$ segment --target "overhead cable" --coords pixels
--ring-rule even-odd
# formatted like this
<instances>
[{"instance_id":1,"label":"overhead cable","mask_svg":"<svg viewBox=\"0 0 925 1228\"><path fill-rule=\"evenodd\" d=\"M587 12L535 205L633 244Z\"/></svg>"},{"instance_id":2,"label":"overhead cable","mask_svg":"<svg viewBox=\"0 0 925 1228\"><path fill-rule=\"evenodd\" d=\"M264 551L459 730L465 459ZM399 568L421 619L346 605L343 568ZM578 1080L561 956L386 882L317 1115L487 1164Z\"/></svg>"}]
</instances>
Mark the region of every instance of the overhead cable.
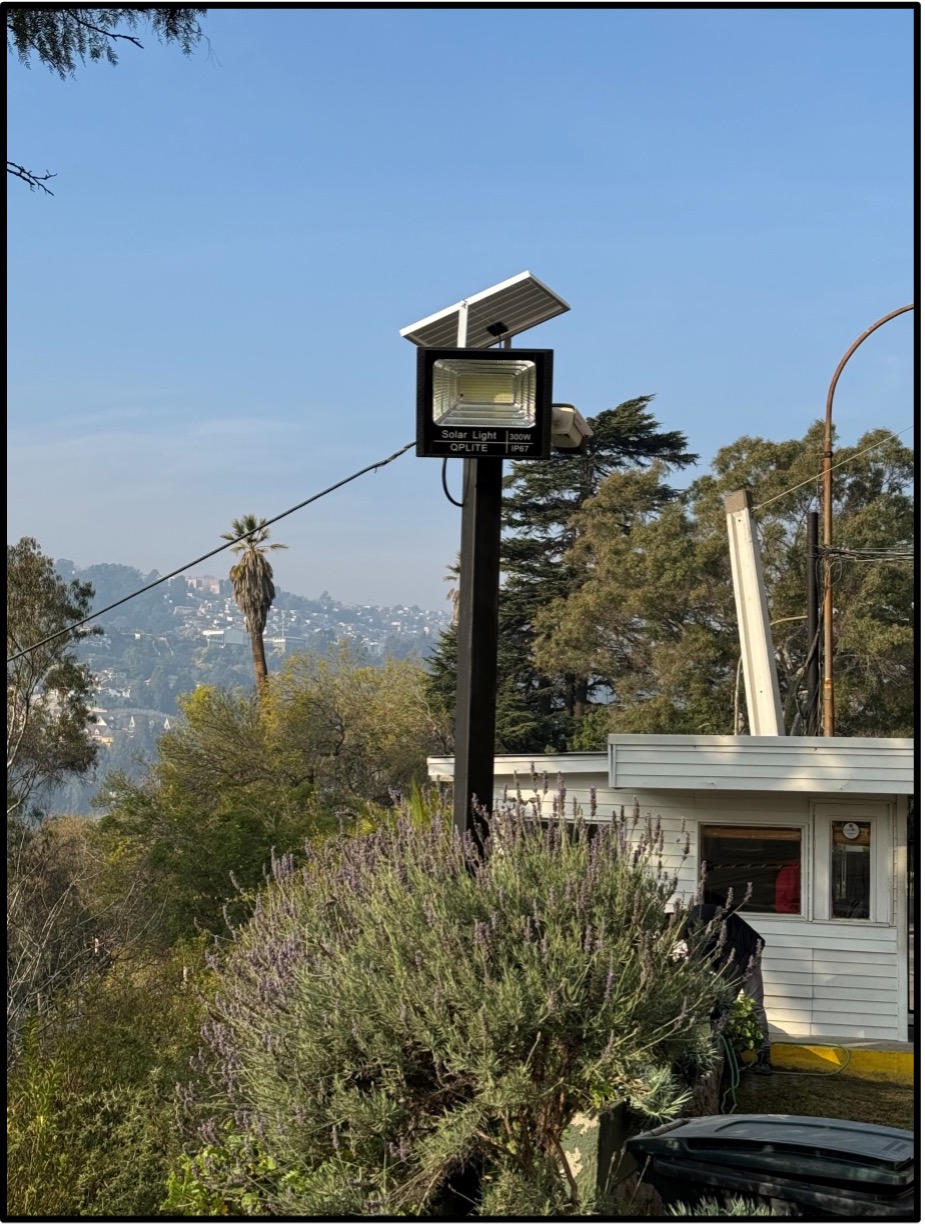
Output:
<instances>
[{"instance_id":1,"label":"overhead cable","mask_svg":"<svg viewBox=\"0 0 925 1228\"><path fill-rule=\"evenodd\" d=\"M832 470L847 464L861 456L882 446L889 441L896 439L914 428L911 425L901 431L887 435L872 445L830 466ZM806 486L819 481L824 476L820 473L808 479L754 506L751 510L754 512Z\"/></svg>"},{"instance_id":2,"label":"overhead cable","mask_svg":"<svg viewBox=\"0 0 925 1228\"><path fill-rule=\"evenodd\" d=\"M249 531L204 554L181 567L163 576L104 608L16 653L6 660L9 664L49 642L70 634L85 624L118 607L231 547L250 536ZM380 469L393 462L414 446L416 441L412 441L388 457L369 465L270 519L262 522L261 527L269 526L331 493L367 473Z\"/></svg>"}]
</instances>

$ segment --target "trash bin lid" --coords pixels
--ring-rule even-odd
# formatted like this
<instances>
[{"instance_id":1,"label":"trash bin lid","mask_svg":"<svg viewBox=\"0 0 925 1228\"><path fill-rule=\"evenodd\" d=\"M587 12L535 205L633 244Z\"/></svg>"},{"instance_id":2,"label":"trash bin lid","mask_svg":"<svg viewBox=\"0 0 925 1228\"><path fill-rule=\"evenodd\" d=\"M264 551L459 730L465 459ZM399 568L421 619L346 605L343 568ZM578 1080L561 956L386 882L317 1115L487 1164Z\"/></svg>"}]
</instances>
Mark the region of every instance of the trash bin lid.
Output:
<instances>
[{"instance_id":1,"label":"trash bin lid","mask_svg":"<svg viewBox=\"0 0 925 1228\"><path fill-rule=\"evenodd\" d=\"M785 1173L796 1179L817 1178L825 1183L853 1187L906 1187L914 1180L914 1136L911 1132L867 1123L827 1118L769 1114L732 1116L719 1115L678 1120L628 1140L627 1147L635 1157L670 1157L676 1161L760 1170L765 1173Z\"/></svg>"}]
</instances>

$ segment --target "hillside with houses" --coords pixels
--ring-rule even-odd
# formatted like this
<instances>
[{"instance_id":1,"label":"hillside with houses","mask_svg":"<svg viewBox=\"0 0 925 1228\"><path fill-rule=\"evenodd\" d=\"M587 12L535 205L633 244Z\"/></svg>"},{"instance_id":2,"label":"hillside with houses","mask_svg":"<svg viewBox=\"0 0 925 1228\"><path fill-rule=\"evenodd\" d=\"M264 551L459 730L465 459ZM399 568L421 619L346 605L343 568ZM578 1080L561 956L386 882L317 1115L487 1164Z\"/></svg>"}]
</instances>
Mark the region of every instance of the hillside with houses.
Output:
<instances>
[{"instance_id":1,"label":"hillside with houses","mask_svg":"<svg viewBox=\"0 0 925 1228\"><path fill-rule=\"evenodd\" d=\"M249 639L228 580L210 575L176 577L155 587L95 620L103 633L86 638L79 647L79 656L92 667L98 685L89 735L100 751L92 779L76 777L53 796L51 808L84 815L97 811L93 803L108 772L123 771L135 779L154 752L158 738L178 717L177 697L202 685L252 688L253 672ZM270 672L295 653L327 654L347 650L356 661L375 664L389 659L425 659L449 623L450 611L423 610L418 606L383 606L342 603L326 592L314 599L278 590L264 638ZM94 587L93 609L102 609L155 582L158 577L121 564L98 564L82 569L61 558L54 563L62 578L89 581Z\"/></svg>"}]
</instances>

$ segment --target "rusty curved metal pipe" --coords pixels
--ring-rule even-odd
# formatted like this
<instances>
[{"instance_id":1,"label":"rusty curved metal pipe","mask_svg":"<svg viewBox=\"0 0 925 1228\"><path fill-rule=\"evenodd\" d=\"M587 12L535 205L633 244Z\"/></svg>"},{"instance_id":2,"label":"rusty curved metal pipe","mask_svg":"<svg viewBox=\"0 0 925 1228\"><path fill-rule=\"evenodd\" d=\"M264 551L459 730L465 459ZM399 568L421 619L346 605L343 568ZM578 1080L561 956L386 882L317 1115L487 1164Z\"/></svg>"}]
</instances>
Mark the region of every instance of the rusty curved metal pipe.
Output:
<instances>
[{"instance_id":1,"label":"rusty curved metal pipe","mask_svg":"<svg viewBox=\"0 0 925 1228\"><path fill-rule=\"evenodd\" d=\"M888 321L915 308L913 304L908 304L882 317L861 334L845 353L836 369L829 387L826 405L822 462L822 535L823 557L823 674L822 697L822 732L824 736L834 736L835 718L833 664L834 654L833 631L833 602L830 548L832 544L832 413L835 390L839 378L850 357L870 335Z\"/></svg>"}]
</instances>

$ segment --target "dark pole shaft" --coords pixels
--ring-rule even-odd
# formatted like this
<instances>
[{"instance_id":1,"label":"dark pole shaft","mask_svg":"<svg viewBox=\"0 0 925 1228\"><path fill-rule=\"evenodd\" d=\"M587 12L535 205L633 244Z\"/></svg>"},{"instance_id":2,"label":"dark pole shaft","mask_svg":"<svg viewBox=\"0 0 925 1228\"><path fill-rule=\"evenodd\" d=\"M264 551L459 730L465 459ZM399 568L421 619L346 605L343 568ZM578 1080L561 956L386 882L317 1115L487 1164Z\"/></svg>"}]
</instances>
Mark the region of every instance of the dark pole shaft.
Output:
<instances>
[{"instance_id":1,"label":"dark pole shaft","mask_svg":"<svg viewBox=\"0 0 925 1228\"><path fill-rule=\"evenodd\" d=\"M460 835L470 830L480 840L485 826L473 808L473 798L480 808L492 809L494 770L502 488L503 460L485 458L464 461L464 496L460 558L454 788L454 823Z\"/></svg>"},{"instance_id":2,"label":"dark pole shaft","mask_svg":"<svg viewBox=\"0 0 925 1228\"><path fill-rule=\"evenodd\" d=\"M807 594L807 633L808 655L805 680L807 699L806 735L818 734L820 705L819 690L819 631L820 625L819 608L818 559L819 514L811 511L808 515L806 572Z\"/></svg>"}]
</instances>

